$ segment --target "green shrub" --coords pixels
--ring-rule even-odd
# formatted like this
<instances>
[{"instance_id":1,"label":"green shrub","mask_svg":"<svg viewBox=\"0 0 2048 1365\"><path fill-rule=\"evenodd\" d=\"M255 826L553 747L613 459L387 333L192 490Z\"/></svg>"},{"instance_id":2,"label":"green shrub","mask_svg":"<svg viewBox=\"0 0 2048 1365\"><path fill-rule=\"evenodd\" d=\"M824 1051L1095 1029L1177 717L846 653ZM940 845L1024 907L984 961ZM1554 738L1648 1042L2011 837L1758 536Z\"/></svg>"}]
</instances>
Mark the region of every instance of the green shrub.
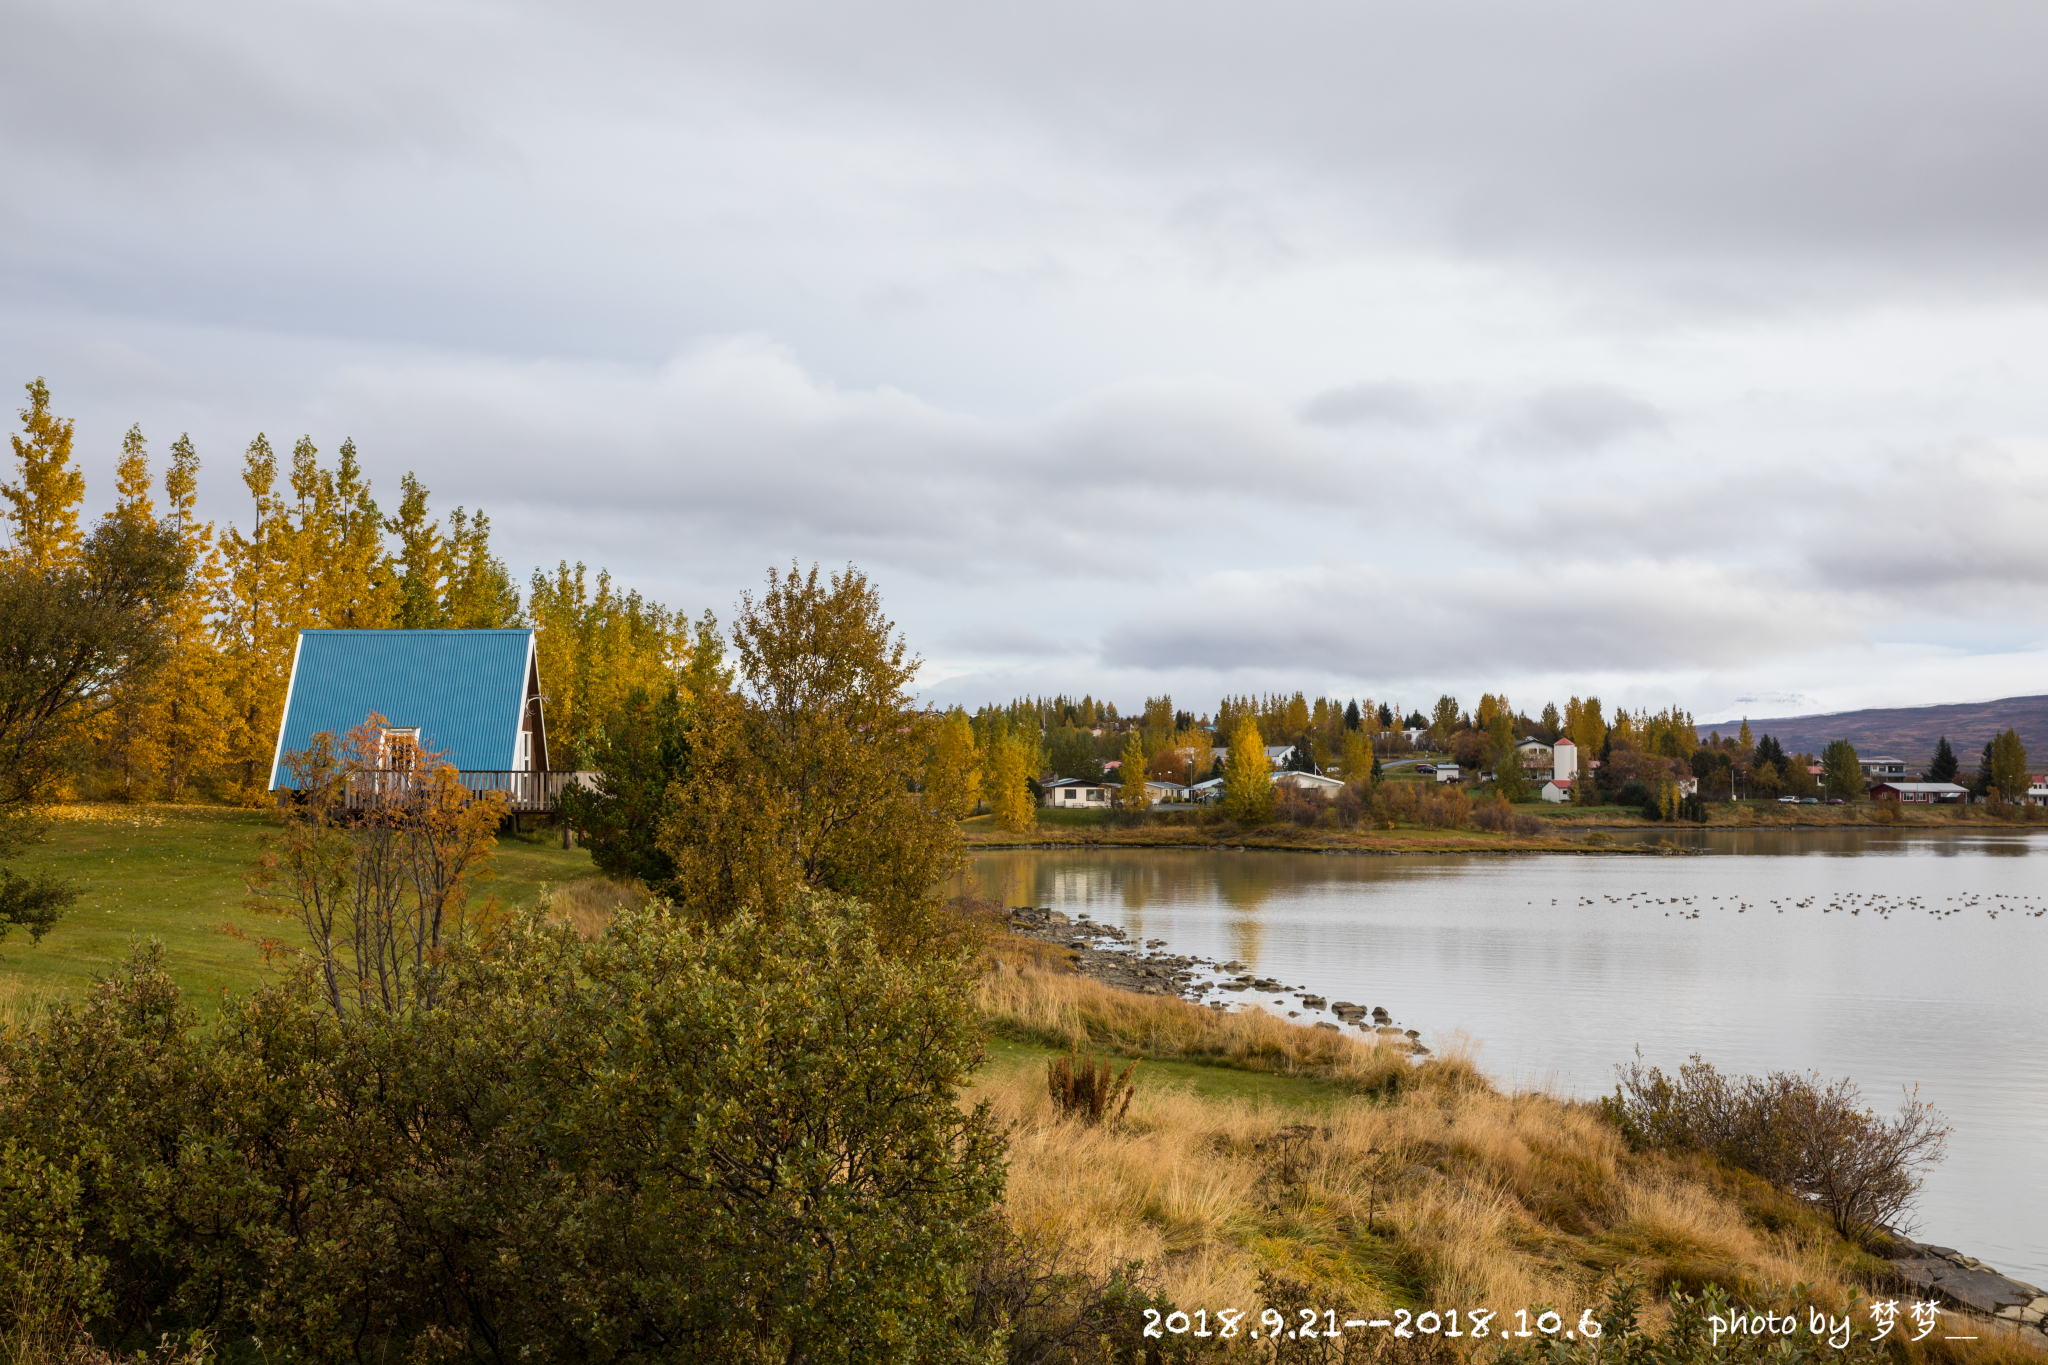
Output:
<instances>
[{"instance_id":1,"label":"green shrub","mask_svg":"<svg viewBox=\"0 0 2048 1365\"><path fill-rule=\"evenodd\" d=\"M657 907L622 913L596 943L531 917L505 927L488 948L455 945L438 1005L337 1016L309 971L224 1005L217 1026L199 1031L155 947L0 1054L0 1150L19 1166L76 1180L76 1196L56 1199L45 1261L105 1268L75 1293L100 1341L148 1345L165 1329L214 1328L227 1349L260 1337L266 1358L653 1361L982 1359L987 1344L957 1323L1002 1179L999 1140L985 1111L961 1112L954 1090L982 1055L953 965L885 959L857 915L836 901L805 897L770 928L747 916L707 929Z\"/></svg>"}]
</instances>

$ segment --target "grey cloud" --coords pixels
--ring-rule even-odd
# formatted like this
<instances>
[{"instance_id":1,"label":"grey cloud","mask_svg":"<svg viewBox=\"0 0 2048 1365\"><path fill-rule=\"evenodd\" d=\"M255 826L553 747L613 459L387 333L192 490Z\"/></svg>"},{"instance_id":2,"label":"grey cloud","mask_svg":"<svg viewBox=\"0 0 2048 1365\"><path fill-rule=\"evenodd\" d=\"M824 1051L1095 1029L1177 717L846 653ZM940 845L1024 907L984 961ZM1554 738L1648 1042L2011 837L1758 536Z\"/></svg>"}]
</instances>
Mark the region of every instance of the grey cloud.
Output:
<instances>
[{"instance_id":1,"label":"grey cloud","mask_svg":"<svg viewBox=\"0 0 2048 1365\"><path fill-rule=\"evenodd\" d=\"M358 443L395 469L413 468L448 501L486 491L504 525L580 519L608 541L633 536L711 558L738 544L783 546L800 553L902 567L933 577L981 579L1019 570L1052 579L1140 580L1156 574L1150 536L1201 532L1248 508L1326 507L1346 496L1329 478L1332 460L1368 463L1325 447L1274 404L1221 383L1136 382L1088 395L1037 421L1007 427L945 411L893 390L845 390L819 383L784 351L757 340L740 339L700 349L652 374L612 366L452 364L354 370L322 405L351 414Z\"/></svg>"},{"instance_id":2,"label":"grey cloud","mask_svg":"<svg viewBox=\"0 0 2048 1365\"><path fill-rule=\"evenodd\" d=\"M1810 561L1818 574L1882 598L1898 607L1915 606L1954 616L2021 614L2025 619L2038 619L2041 594L2048 580L2048 444L2033 440L1977 443L1945 450L1927 450L1866 462L1833 490L1833 506L1810 536Z\"/></svg>"},{"instance_id":3,"label":"grey cloud","mask_svg":"<svg viewBox=\"0 0 2048 1365\"><path fill-rule=\"evenodd\" d=\"M947 653L974 656L1024 657L1042 660L1074 655L1075 649L1071 642L1064 642L1036 628L1015 621L982 623L948 632L938 640L939 648Z\"/></svg>"},{"instance_id":4,"label":"grey cloud","mask_svg":"<svg viewBox=\"0 0 2048 1365\"><path fill-rule=\"evenodd\" d=\"M1521 673L1726 667L1861 637L1827 598L1720 565L1646 562L1546 565L1541 573L1505 569L1403 570L1383 566L1221 574L1200 585L1204 612L1170 611L1121 623L1108 635L1107 663L1156 669L1293 670L1342 677L1395 681L1469 675L1512 667Z\"/></svg>"},{"instance_id":5,"label":"grey cloud","mask_svg":"<svg viewBox=\"0 0 2048 1365\"><path fill-rule=\"evenodd\" d=\"M1555 386L1531 396L1489 433L1486 443L1490 448L1518 453L1589 454L1630 436L1664 431L1667 423L1662 412L1647 401L1617 388L1594 384Z\"/></svg>"},{"instance_id":6,"label":"grey cloud","mask_svg":"<svg viewBox=\"0 0 2048 1365\"><path fill-rule=\"evenodd\" d=\"M1393 381L1363 381L1317 393L1303 406L1302 415L1309 422L1322 426L1384 425L1414 430L1439 426L1447 416L1445 404L1421 386Z\"/></svg>"}]
</instances>

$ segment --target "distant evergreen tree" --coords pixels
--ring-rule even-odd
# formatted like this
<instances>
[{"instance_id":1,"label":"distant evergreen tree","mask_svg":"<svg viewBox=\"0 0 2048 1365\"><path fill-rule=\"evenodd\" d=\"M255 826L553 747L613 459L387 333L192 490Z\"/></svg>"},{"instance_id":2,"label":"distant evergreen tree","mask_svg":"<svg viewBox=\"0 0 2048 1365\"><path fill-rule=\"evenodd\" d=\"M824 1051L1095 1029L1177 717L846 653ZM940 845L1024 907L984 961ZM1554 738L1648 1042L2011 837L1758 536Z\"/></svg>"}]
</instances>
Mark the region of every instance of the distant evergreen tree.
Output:
<instances>
[{"instance_id":1,"label":"distant evergreen tree","mask_svg":"<svg viewBox=\"0 0 2048 1365\"><path fill-rule=\"evenodd\" d=\"M1344 712L1344 725L1347 730L1359 730L1362 723L1362 716L1356 698L1350 701Z\"/></svg>"},{"instance_id":2,"label":"distant evergreen tree","mask_svg":"<svg viewBox=\"0 0 2048 1365\"><path fill-rule=\"evenodd\" d=\"M1382 702L1378 711L1378 717L1380 728L1385 729L1392 729L1394 720L1394 714L1390 705Z\"/></svg>"},{"instance_id":3,"label":"distant evergreen tree","mask_svg":"<svg viewBox=\"0 0 2048 1365\"><path fill-rule=\"evenodd\" d=\"M1786 756L1781 744L1774 738L1766 734L1757 739L1754 752L1753 763L1757 764L1770 763L1782 773L1786 766Z\"/></svg>"},{"instance_id":4,"label":"distant evergreen tree","mask_svg":"<svg viewBox=\"0 0 2048 1365\"><path fill-rule=\"evenodd\" d=\"M1946 737L1942 736L1939 740L1934 759L1926 775L1928 781L1940 783L1954 782L1959 769L1959 761Z\"/></svg>"}]
</instances>

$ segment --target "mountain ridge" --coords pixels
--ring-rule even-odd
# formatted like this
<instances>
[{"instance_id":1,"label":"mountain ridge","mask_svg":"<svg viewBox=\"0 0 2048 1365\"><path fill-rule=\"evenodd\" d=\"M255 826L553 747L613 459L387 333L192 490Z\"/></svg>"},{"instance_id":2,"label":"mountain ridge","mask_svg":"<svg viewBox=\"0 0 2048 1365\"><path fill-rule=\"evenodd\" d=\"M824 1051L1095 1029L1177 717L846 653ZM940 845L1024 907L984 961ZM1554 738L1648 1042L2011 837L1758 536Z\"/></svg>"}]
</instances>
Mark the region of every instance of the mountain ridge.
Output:
<instances>
[{"instance_id":1,"label":"mountain ridge","mask_svg":"<svg viewBox=\"0 0 2048 1365\"><path fill-rule=\"evenodd\" d=\"M1946 736L1966 772L1974 771L1985 743L2007 728L2015 729L2028 749L2032 767L2048 758L2048 695L2033 695L1982 702L1905 707L1873 708L1799 716L1746 718L1754 736L1771 735L1789 752L1819 752L1831 740L1848 739L1862 757L1886 756L1902 759L1915 777L1932 761L1939 738ZM1695 726L1702 736L1717 730L1724 737L1738 733L1743 717Z\"/></svg>"}]
</instances>

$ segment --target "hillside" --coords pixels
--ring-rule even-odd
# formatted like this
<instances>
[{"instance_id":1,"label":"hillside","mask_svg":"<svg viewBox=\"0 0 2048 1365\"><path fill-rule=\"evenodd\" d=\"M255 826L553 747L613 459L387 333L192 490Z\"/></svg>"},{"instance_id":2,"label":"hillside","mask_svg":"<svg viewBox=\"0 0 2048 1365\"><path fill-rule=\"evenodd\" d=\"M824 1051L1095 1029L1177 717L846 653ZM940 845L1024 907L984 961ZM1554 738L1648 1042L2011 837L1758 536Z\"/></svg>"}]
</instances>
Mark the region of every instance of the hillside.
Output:
<instances>
[{"instance_id":1,"label":"hillside","mask_svg":"<svg viewBox=\"0 0 2048 1365\"><path fill-rule=\"evenodd\" d=\"M2005 728L2015 728L2032 756L2048 756L2048 694L1966 704L1870 709L1789 717L1747 717L1753 734L1775 736L1788 752L1819 752L1827 742L1846 737L1863 756L1891 756L1903 759L1915 775L1932 760L1938 739L1946 735L1966 770L1973 772L1984 745ZM1725 736L1737 732L1743 717L1698 724L1702 734L1717 730Z\"/></svg>"}]
</instances>

